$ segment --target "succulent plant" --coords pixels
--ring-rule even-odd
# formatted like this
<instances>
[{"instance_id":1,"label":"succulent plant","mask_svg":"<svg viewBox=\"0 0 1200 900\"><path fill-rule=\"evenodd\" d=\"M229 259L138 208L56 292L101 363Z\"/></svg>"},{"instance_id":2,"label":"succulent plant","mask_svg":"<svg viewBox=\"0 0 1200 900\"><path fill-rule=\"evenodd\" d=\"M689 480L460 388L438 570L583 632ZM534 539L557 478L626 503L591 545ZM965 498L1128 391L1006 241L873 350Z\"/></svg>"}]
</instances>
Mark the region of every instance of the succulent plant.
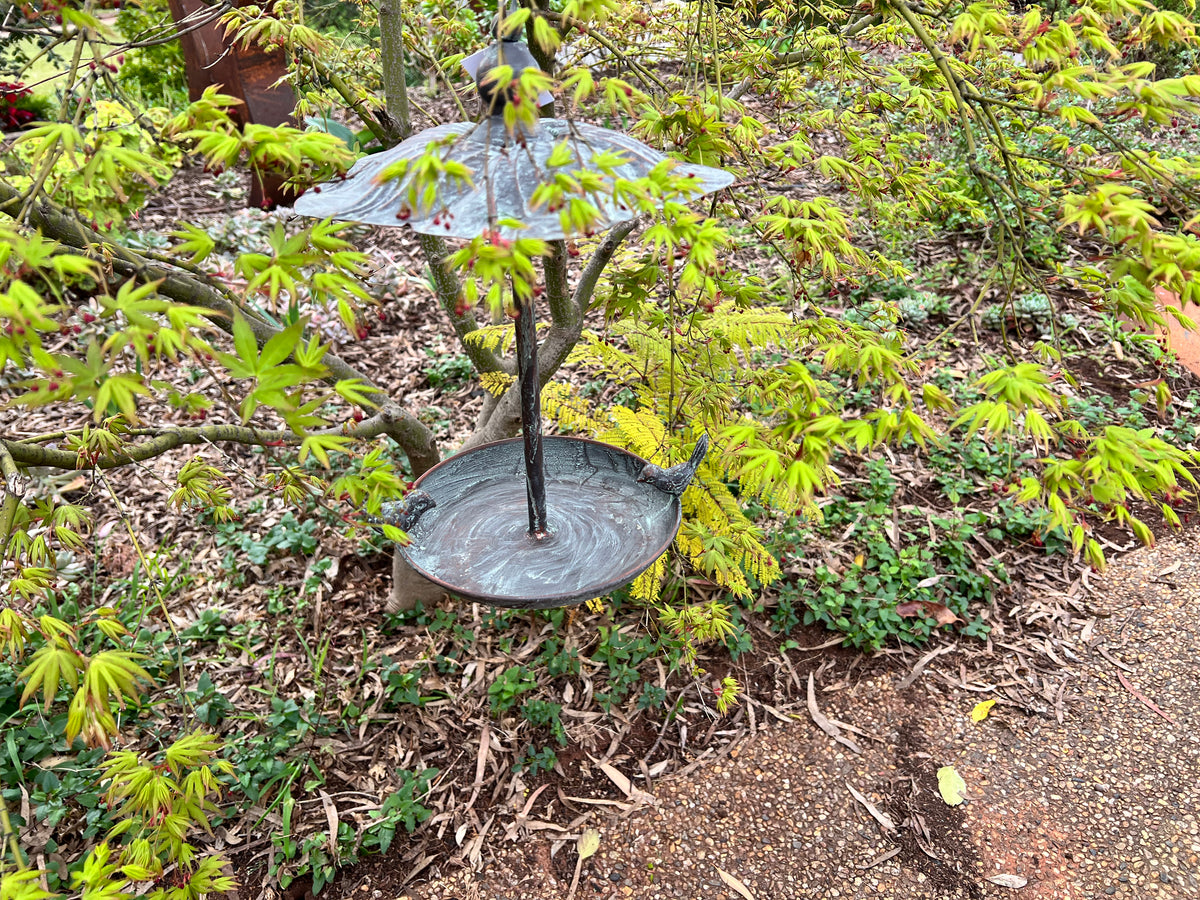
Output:
<instances>
[{"instance_id":1,"label":"succulent plant","mask_svg":"<svg viewBox=\"0 0 1200 900\"><path fill-rule=\"evenodd\" d=\"M1059 313L1056 318L1054 308L1046 294L1039 292L1033 292L1014 299L1011 303L1003 302L988 306L981 314L981 322L983 326L995 330L1001 330L1006 327L1013 326L1020 328L1035 328L1041 333L1049 333L1052 321L1060 329L1072 329L1078 325L1078 318L1068 313Z\"/></svg>"}]
</instances>

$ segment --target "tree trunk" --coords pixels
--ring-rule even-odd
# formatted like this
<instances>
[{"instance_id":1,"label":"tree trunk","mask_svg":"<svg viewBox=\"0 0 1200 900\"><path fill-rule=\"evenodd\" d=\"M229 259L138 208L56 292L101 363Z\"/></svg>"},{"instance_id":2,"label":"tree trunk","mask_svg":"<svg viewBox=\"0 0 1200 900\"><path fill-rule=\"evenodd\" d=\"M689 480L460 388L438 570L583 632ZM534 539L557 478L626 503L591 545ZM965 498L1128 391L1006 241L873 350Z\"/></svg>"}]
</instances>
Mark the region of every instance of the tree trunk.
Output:
<instances>
[{"instance_id":1,"label":"tree trunk","mask_svg":"<svg viewBox=\"0 0 1200 900\"><path fill-rule=\"evenodd\" d=\"M405 59L403 43L403 20L401 12L401 0L384 0L379 9L381 68L387 115L401 138L407 138L411 131L411 117L407 92Z\"/></svg>"},{"instance_id":2,"label":"tree trunk","mask_svg":"<svg viewBox=\"0 0 1200 900\"><path fill-rule=\"evenodd\" d=\"M410 108L407 93L404 53L403 19L399 0L385 0L379 10L381 64L387 114L400 137L405 139L412 131ZM446 594L442 588L425 578L412 568L398 546L393 554L393 582L391 595L385 606L387 612L392 613L414 609L419 602L426 607L436 603ZM415 479L433 466L413 467L412 473ZM439 259L431 262L431 266L441 263Z\"/></svg>"},{"instance_id":3,"label":"tree trunk","mask_svg":"<svg viewBox=\"0 0 1200 900\"><path fill-rule=\"evenodd\" d=\"M385 605L385 610L389 613L413 610L420 603L423 607L428 607L440 601L447 594L440 586L433 583L416 571L397 547L393 556L393 582L391 595Z\"/></svg>"}]
</instances>

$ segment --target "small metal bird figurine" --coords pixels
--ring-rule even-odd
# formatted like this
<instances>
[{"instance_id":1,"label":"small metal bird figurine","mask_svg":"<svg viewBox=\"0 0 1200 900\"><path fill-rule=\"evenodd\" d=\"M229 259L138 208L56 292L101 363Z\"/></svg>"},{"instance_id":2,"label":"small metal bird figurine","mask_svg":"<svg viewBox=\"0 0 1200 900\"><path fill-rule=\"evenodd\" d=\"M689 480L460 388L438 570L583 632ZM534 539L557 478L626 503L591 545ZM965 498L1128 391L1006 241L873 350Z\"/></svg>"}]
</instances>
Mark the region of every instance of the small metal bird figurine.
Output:
<instances>
[{"instance_id":1,"label":"small metal bird figurine","mask_svg":"<svg viewBox=\"0 0 1200 900\"><path fill-rule=\"evenodd\" d=\"M648 483L663 492L680 497L692 480L697 469L707 452L709 441L707 433L702 433L688 461L666 469L648 462L643 468L637 479L638 483Z\"/></svg>"},{"instance_id":2,"label":"small metal bird figurine","mask_svg":"<svg viewBox=\"0 0 1200 900\"><path fill-rule=\"evenodd\" d=\"M516 96L515 85L509 85L504 91L496 91L494 82L488 77L490 71L500 66L510 66L514 80L527 68L539 69L537 62L526 45L515 37L506 37L463 61L463 67L476 82L478 94L482 102L484 112L488 115L501 114L504 106ZM552 101L553 96L544 92L539 98L539 105Z\"/></svg>"},{"instance_id":3,"label":"small metal bird figurine","mask_svg":"<svg viewBox=\"0 0 1200 900\"><path fill-rule=\"evenodd\" d=\"M475 81L485 115L501 115L504 106L516 96L515 87L511 85L504 91L496 92L494 83L487 78L490 70L502 65L511 66L513 78L518 78L526 68L540 69L539 65L526 44L520 40L522 27L511 27L502 33L500 17L494 17L490 30L497 41L462 60L462 68ZM538 100L539 107L553 102L553 94L541 91Z\"/></svg>"},{"instance_id":4,"label":"small metal bird figurine","mask_svg":"<svg viewBox=\"0 0 1200 900\"><path fill-rule=\"evenodd\" d=\"M406 532L414 528L422 515L430 509L436 507L437 503L427 492L418 489L410 491L402 500L382 502L379 516L366 515L365 519L373 524L386 524L395 526Z\"/></svg>"}]
</instances>

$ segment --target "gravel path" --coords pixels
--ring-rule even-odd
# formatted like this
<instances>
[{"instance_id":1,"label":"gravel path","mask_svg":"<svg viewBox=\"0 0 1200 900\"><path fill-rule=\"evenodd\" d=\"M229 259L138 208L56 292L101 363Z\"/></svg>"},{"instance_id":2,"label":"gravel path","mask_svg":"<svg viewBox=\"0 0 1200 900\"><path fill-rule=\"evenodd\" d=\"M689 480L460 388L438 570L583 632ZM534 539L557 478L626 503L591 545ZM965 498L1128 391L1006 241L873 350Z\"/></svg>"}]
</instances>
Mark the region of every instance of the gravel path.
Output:
<instances>
[{"instance_id":1,"label":"gravel path","mask_svg":"<svg viewBox=\"0 0 1200 900\"><path fill-rule=\"evenodd\" d=\"M979 683L951 689L946 680L926 673L901 690L901 675L890 674L815 692L822 714L858 730L843 734L862 749L858 753L829 738L809 720L771 724L716 763L655 783L652 799L602 825L600 851L584 863L577 898L614 898L892 898L1155 898L1200 898L1200 724L1196 661L1200 658L1200 534L1126 556L1106 574L1094 602L1105 604L1095 618L1075 622L1060 724L1056 716L1000 703L980 724L970 721L972 706L989 695ZM460 870L411 889L411 900L465 898L565 899L576 859L573 842L562 843L551 857L553 835L538 834L485 853L478 871ZM951 808L938 796L937 769L954 765L967 784L968 802ZM1024 886L1016 890L987 880L1007 876ZM851 786L875 809L878 819L850 793Z\"/></svg>"}]
</instances>

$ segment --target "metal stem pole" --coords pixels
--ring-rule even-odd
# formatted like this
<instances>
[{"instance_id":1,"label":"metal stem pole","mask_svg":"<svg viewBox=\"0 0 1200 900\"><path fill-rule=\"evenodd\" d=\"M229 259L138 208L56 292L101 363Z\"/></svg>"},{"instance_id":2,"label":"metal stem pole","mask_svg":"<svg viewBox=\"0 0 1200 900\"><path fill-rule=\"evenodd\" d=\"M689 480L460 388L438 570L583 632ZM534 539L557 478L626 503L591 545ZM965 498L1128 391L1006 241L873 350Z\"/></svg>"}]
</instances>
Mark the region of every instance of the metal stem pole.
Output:
<instances>
[{"instance_id":1,"label":"metal stem pole","mask_svg":"<svg viewBox=\"0 0 1200 900\"><path fill-rule=\"evenodd\" d=\"M536 321L533 296L516 298L518 313L516 325L518 376L520 382L522 427L524 440L530 537L541 540L547 533L547 521L543 453L541 438L540 390L537 357Z\"/></svg>"}]
</instances>

